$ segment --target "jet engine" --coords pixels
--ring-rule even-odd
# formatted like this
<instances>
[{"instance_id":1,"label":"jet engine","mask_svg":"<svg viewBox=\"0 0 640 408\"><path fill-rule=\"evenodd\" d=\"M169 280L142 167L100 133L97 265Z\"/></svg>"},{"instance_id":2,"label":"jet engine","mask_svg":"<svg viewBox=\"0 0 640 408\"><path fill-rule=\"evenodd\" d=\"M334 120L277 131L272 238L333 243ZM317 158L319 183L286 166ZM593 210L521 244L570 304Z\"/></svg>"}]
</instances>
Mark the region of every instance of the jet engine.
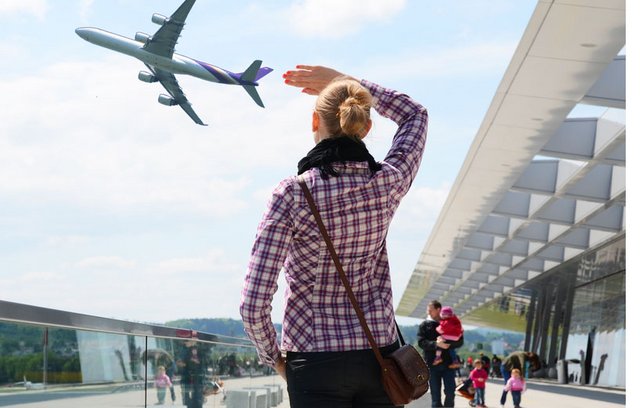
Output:
<instances>
[{"instance_id":1,"label":"jet engine","mask_svg":"<svg viewBox=\"0 0 640 408\"><path fill-rule=\"evenodd\" d=\"M169 21L169 18L163 15L158 13L154 13L152 16L151 21L156 24L160 25L164 25L165 23Z\"/></svg>"},{"instance_id":2,"label":"jet engine","mask_svg":"<svg viewBox=\"0 0 640 408\"><path fill-rule=\"evenodd\" d=\"M148 72L144 71L140 71L138 75L138 79L141 81L149 83L157 82L158 80L155 76Z\"/></svg>"},{"instance_id":3,"label":"jet engine","mask_svg":"<svg viewBox=\"0 0 640 408\"><path fill-rule=\"evenodd\" d=\"M136 32L134 39L139 42L146 43L147 43L151 36L145 33L141 32Z\"/></svg>"},{"instance_id":4,"label":"jet engine","mask_svg":"<svg viewBox=\"0 0 640 408\"><path fill-rule=\"evenodd\" d=\"M165 94L160 94L158 98L158 102L164 105L169 106L173 106L178 104L175 99Z\"/></svg>"}]
</instances>

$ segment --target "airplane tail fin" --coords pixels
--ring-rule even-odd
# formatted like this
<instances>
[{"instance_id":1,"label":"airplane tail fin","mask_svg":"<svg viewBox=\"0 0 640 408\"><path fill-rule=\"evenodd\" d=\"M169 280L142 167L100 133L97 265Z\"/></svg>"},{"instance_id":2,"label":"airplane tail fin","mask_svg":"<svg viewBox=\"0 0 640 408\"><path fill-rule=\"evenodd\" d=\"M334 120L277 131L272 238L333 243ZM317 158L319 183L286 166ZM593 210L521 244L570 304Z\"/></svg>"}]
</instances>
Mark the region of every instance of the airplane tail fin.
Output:
<instances>
[{"instance_id":1,"label":"airplane tail fin","mask_svg":"<svg viewBox=\"0 0 640 408\"><path fill-rule=\"evenodd\" d=\"M257 81L268 74L274 70L267 67L261 67L262 61L260 60L255 60L242 74L240 78L243 83L242 85L245 90L251 97L260 107L265 107L256 89ZM250 84L243 84L248 83Z\"/></svg>"}]
</instances>

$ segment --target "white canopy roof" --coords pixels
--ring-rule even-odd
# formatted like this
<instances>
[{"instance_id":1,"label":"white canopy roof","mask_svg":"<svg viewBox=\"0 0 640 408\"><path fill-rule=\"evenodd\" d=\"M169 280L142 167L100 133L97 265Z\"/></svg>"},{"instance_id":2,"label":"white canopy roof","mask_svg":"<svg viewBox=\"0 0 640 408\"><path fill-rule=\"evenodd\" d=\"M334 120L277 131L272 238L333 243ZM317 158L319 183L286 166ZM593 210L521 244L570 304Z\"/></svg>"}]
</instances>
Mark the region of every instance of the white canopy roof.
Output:
<instances>
[{"instance_id":1,"label":"white canopy roof","mask_svg":"<svg viewBox=\"0 0 640 408\"><path fill-rule=\"evenodd\" d=\"M625 233L625 123L624 116L625 100L625 56L617 56L625 44L625 0L540 0L493 99L440 215L423 250L398 307L397 315L423 318L428 302L435 299L454 307L461 316L593 247ZM578 103L594 104L614 108L598 118L566 118Z\"/></svg>"}]
</instances>

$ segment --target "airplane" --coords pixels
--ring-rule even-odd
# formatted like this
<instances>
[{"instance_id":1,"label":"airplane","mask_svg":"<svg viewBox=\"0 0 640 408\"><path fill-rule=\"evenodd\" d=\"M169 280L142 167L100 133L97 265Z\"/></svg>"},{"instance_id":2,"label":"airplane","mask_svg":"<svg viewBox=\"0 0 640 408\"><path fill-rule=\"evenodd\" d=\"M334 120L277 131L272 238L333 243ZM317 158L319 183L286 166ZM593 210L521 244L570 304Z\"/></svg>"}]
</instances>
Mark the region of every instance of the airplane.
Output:
<instances>
[{"instance_id":1,"label":"airplane","mask_svg":"<svg viewBox=\"0 0 640 408\"><path fill-rule=\"evenodd\" d=\"M186 18L196 0L185 0L179 8L169 17L156 13L152 14L152 22L161 26L153 36L140 32L132 39L93 27L79 27L75 31L80 37L89 42L136 58L143 62L151 72L139 71L138 79L147 83L159 82L170 95L161 94L158 99L159 103L169 106L178 105L188 114L195 123L206 126L192 108L190 103L178 83L174 74L180 74L189 75L212 82L242 86L251 97L260 107L265 107L256 89L259 80L274 70L267 67L261 67L262 61L256 59L244 72L234 73L207 63L174 53L175 46L185 23Z\"/></svg>"}]
</instances>

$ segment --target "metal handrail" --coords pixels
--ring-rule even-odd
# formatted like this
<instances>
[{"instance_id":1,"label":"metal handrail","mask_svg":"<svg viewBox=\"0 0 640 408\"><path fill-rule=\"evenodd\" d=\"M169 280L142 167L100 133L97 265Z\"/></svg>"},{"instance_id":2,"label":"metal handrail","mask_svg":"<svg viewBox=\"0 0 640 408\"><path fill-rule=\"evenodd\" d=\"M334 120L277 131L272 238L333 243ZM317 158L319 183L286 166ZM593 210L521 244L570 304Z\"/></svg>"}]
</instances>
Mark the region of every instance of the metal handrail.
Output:
<instances>
[{"instance_id":1,"label":"metal handrail","mask_svg":"<svg viewBox=\"0 0 640 408\"><path fill-rule=\"evenodd\" d=\"M248 339L246 344L239 344L231 343L222 339L224 337L242 341L243 339L197 331L189 329L179 328L113 319L41 307L23 304L0 300L0 321L6 321L41 326L91 331L127 335L146 336L182 340L189 339L208 343L227 344L238 346L250 346Z\"/></svg>"}]
</instances>

